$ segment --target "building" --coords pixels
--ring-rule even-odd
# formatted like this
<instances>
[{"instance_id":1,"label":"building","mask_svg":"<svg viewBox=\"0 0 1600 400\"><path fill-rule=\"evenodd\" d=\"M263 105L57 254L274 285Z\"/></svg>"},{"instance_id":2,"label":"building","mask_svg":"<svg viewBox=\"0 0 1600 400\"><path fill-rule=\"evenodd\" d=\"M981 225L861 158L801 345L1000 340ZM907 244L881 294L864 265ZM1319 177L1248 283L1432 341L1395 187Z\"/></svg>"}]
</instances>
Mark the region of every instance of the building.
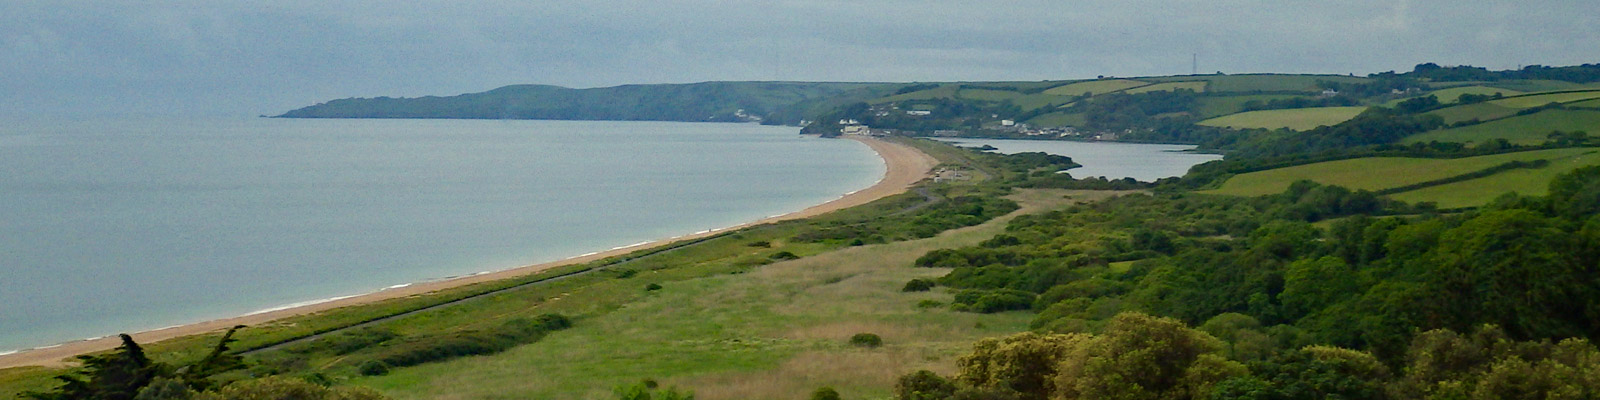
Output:
<instances>
[{"instance_id":1,"label":"building","mask_svg":"<svg viewBox=\"0 0 1600 400\"><path fill-rule=\"evenodd\" d=\"M906 113L907 115L918 116L926 116L931 115L931 110L907 110Z\"/></svg>"}]
</instances>

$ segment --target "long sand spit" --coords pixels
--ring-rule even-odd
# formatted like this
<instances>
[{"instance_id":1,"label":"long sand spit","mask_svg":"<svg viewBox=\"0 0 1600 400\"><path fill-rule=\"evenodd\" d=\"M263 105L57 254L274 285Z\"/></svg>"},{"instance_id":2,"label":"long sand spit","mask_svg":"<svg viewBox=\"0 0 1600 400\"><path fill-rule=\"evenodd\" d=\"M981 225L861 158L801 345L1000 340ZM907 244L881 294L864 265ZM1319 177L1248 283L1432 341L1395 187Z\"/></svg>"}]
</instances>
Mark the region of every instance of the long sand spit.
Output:
<instances>
[{"instance_id":1,"label":"long sand spit","mask_svg":"<svg viewBox=\"0 0 1600 400\"><path fill-rule=\"evenodd\" d=\"M805 218L860 205L906 191L908 187L928 177L938 160L910 146L868 137L848 136L869 146L883 159L887 166L885 176L872 186L843 196L837 199L792 213L767 218L735 226L656 241L637 244L552 262L434 281L422 282L390 288L366 294L307 304L301 304L238 316L135 333L131 335L139 343L149 343L223 330L236 325L257 325L285 318L433 292L462 286L523 276L560 266L583 263L665 245L678 241L699 238L734 229L787 220ZM115 349L121 342L116 336L107 336L0 355L0 368L31 366L58 367L68 366L74 356Z\"/></svg>"}]
</instances>

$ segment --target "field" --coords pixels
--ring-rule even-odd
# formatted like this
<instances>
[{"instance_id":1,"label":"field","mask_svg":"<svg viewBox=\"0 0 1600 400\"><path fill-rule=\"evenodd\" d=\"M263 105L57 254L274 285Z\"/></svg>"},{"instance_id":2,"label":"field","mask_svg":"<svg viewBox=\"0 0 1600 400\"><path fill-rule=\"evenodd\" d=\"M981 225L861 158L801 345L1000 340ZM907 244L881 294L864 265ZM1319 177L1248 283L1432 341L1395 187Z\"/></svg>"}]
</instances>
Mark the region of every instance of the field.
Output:
<instances>
[{"instance_id":1,"label":"field","mask_svg":"<svg viewBox=\"0 0 1600 400\"><path fill-rule=\"evenodd\" d=\"M1150 80L1167 82L1176 81L1192 81L1201 80L1210 82L1206 90L1211 92L1289 91L1309 92L1320 90L1316 87L1317 80L1350 83L1363 83L1371 80L1367 78L1336 75L1299 75L1277 74L1242 74L1240 75L1202 75L1170 77Z\"/></svg>"},{"instance_id":2,"label":"field","mask_svg":"<svg viewBox=\"0 0 1600 400\"><path fill-rule=\"evenodd\" d=\"M1210 118L1241 112L1244 103L1252 101L1258 101L1265 103L1274 100L1297 98L1302 98L1306 96L1288 95L1242 95L1238 96L1208 96L1199 98L1196 110L1202 118Z\"/></svg>"},{"instance_id":3,"label":"field","mask_svg":"<svg viewBox=\"0 0 1600 400\"><path fill-rule=\"evenodd\" d=\"M1135 94L1159 91L1191 90L1198 93L1205 91L1208 82L1204 81L1185 81L1181 82L1170 82L1160 83L1129 89L1124 92L1130 94Z\"/></svg>"},{"instance_id":4,"label":"field","mask_svg":"<svg viewBox=\"0 0 1600 400\"><path fill-rule=\"evenodd\" d=\"M1448 129L1437 130L1411 136L1403 139L1402 144L1435 142L1472 142L1479 143L1498 138L1506 139L1514 144L1533 145L1544 143L1547 139L1547 135L1553 131L1582 131L1600 133L1600 111L1576 110L1546 110L1534 114L1504 118L1480 124Z\"/></svg>"},{"instance_id":5,"label":"field","mask_svg":"<svg viewBox=\"0 0 1600 400\"><path fill-rule=\"evenodd\" d=\"M1464 94L1483 95L1492 95L1498 93L1504 96L1515 96L1524 94L1524 92L1507 89L1478 85L1449 88L1433 91L1422 96L1435 96L1442 103L1453 103L1457 101L1460 96ZM1391 107L1410 98L1391 100L1384 105Z\"/></svg>"},{"instance_id":6,"label":"field","mask_svg":"<svg viewBox=\"0 0 1600 400\"><path fill-rule=\"evenodd\" d=\"M1569 148L1521 152L1454 159L1440 159L1377 157L1332 161L1241 174L1228 179L1220 188L1203 193L1244 196L1256 196L1280 193L1297 180L1310 180L1325 184L1342 186L1353 189L1381 190L1452 177L1482 170L1511 161L1553 160L1593 152L1594 148ZM1534 183L1542 186L1543 181Z\"/></svg>"},{"instance_id":7,"label":"field","mask_svg":"<svg viewBox=\"0 0 1600 400\"><path fill-rule=\"evenodd\" d=\"M1566 92L1542 94L1536 94L1506 98L1488 102L1496 105L1513 108L1527 108L1536 107L1552 103L1566 103L1591 99L1600 98L1600 90L1594 90L1592 91Z\"/></svg>"},{"instance_id":8,"label":"field","mask_svg":"<svg viewBox=\"0 0 1600 400\"><path fill-rule=\"evenodd\" d=\"M1486 102L1445 108L1428 112L1428 114L1440 116L1447 125L1470 120L1489 121L1514 115L1520 110Z\"/></svg>"},{"instance_id":9,"label":"field","mask_svg":"<svg viewBox=\"0 0 1600 400\"><path fill-rule=\"evenodd\" d=\"M1482 85L1528 92L1536 92L1580 89L1589 88L1594 88L1594 84L1586 85L1577 83L1561 81L1541 80L1510 80L1506 81L1486 82Z\"/></svg>"},{"instance_id":10,"label":"field","mask_svg":"<svg viewBox=\"0 0 1600 400\"><path fill-rule=\"evenodd\" d=\"M1064 96L1080 96L1086 94L1090 94L1095 95L1119 91L1131 88L1147 85L1149 82L1121 79L1111 79L1107 80L1097 80L1074 83L1053 88L1043 91L1044 94Z\"/></svg>"},{"instance_id":11,"label":"field","mask_svg":"<svg viewBox=\"0 0 1600 400\"><path fill-rule=\"evenodd\" d=\"M997 101L995 102L1011 100L1019 97L1023 95L1019 92L1011 91L985 89L961 89L957 94L958 97L968 99L987 101Z\"/></svg>"},{"instance_id":12,"label":"field","mask_svg":"<svg viewBox=\"0 0 1600 400\"><path fill-rule=\"evenodd\" d=\"M1585 108L1600 108L1600 99L1594 99L1592 100L1571 103L1566 106L1572 107Z\"/></svg>"},{"instance_id":13,"label":"field","mask_svg":"<svg viewBox=\"0 0 1600 400\"><path fill-rule=\"evenodd\" d=\"M1314 108L1252 111L1222 116L1202 121L1199 125L1247 129L1251 128L1307 130L1324 125L1334 125L1352 118L1364 111L1367 107L1322 107Z\"/></svg>"},{"instance_id":14,"label":"field","mask_svg":"<svg viewBox=\"0 0 1600 400\"><path fill-rule=\"evenodd\" d=\"M765 266L747 273L718 275L667 283L664 289L644 294L610 312L581 320L572 328L541 341L493 356L468 358L396 370L388 376L356 379L350 383L375 387L399 399L444 398L545 398L610 399L612 387L654 378L666 386L690 387L700 399L794 398L822 386L832 386L849 398L885 398L899 375L922 368L949 373L955 357L969 350L970 343L977 338L1025 330L1032 313L975 314L915 306L922 301L950 302L949 292L900 293L906 280L943 275L947 270L910 268L911 261L932 249L971 245L1002 231L1007 217L922 240L858 247ZM1065 191L1023 191L1015 198L1026 207L1014 215L1066 205ZM884 337L884 347L865 349L848 346L846 340L855 333L873 333ZM584 301L586 294L574 292L562 301ZM1105 194L1072 194L1081 199Z\"/></svg>"},{"instance_id":15,"label":"field","mask_svg":"<svg viewBox=\"0 0 1600 400\"><path fill-rule=\"evenodd\" d=\"M1547 195L1549 182L1557 176L1585 166L1600 165L1600 153L1591 151L1552 159L1549 166L1537 169L1517 169L1477 179L1418 189L1388 196L1394 199L1413 203L1426 201L1435 203L1441 208L1446 209L1481 206L1506 193L1514 192L1524 195Z\"/></svg>"},{"instance_id":16,"label":"field","mask_svg":"<svg viewBox=\"0 0 1600 400\"><path fill-rule=\"evenodd\" d=\"M952 98L956 96L959 86L951 84L947 84L934 88L891 96L870 100L870 103L877 104L913 100L923 100L939 98Z\"/></svg>"},{"instance_id":17,"label":"field","mask_svg":"<svg viewBox=\"0 0 1600 400\"><path fill-rule=\"evenodd\" d=\"M1031 111L1038 108L1056 106L1067 104L1073 101L1074 97L1052 95L1041 93L1037 94L1023 95L1010 100L1015 104L1023 111Z\"/></svg>"}]
</instances>

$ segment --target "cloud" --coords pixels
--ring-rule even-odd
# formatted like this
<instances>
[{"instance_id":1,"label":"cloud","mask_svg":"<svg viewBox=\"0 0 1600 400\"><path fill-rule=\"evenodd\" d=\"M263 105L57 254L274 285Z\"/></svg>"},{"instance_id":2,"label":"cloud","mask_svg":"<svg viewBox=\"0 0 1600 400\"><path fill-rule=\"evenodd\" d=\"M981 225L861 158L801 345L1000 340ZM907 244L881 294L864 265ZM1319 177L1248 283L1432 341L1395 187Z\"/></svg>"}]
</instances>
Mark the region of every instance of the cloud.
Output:
<instances>
[{"instance_id":1,"label":"cloud","mask_svg":"<svg viewBox=\"0 0 1600 400\"><path fill-rule=\"evenodd\" d=\"M820 80L849 81L1026 80L1189 73L1191 54L1198 54L1201 71L1365 73L1407 68L1421 61L1506 68L1527 64L1562 65L1600 61L1600 34L1589 16L1600 14L1600 2L1554 1L1539 3L1360 0L1340 2L1230 0L1212 1L927 1L893 0L866 2L810 0L743 2L704 0L617 1L278 1L266 6L231 2L84 1L67 3L19 0L0 5L0 112L146 112L263 114L339 97L449 95L523 82L581 87L716 80Z\"/></svg>"}]
</instances>

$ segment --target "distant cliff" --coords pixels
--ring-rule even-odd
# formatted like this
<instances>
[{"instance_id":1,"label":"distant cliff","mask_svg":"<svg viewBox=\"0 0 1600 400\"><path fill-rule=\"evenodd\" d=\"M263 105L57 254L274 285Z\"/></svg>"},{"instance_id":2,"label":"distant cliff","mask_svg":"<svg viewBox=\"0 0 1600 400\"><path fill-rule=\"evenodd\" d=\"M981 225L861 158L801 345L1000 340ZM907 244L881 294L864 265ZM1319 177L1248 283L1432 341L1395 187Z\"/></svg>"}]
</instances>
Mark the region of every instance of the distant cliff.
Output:
<instances>
[{"instance_id":1,"label":"distant cliff","mask_svg":"<svg viewBox=\"0 0 1600 400\"><path fill-rule=\"evenodd\" d=\"M429 118L486 119L608 120L701 121L727 122L760 121L771 124L795 124L818 108L828 107L831 98L848 97L847 91L873 92L874 83L751 82L706 82L690 84L666 84L628 85L602 88L576 89L544 85L511 85L484 92L444 97L392 98L388 97L339 99L290 111L278 116L288 118Z\"/></svg>"}]
</instances>

